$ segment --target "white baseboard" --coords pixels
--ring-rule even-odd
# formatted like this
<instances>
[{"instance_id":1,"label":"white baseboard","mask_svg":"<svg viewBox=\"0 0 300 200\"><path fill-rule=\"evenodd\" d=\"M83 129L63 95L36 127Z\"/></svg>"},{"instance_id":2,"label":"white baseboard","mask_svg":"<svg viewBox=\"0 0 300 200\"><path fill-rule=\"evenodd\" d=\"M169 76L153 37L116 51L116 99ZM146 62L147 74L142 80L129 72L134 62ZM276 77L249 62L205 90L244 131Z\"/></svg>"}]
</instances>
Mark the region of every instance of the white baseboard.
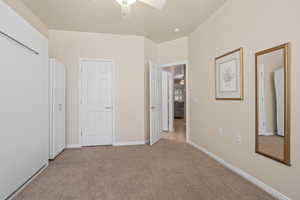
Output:
<instances>
[{"instance_id":1,"label":"white baseboard","mask_svg":"<svg viewBox=\"0 0 300 200\"><path fill-rule=\"evenodd\" d=\"M139 145L143 145L148 144L146 143L150 141L134 141L132 142L117 142L112 145L115 146L130 146ZM82 146L78 144L67 144L66 146L66 150L67 149L82 148Z\"/></svg>"},{"instance_id":2,"label":"white baseboard","mask_svg":"<svg viewBox=\"0 0 300 200\"><path fill-rule=\"evenodd\" d=\"M239 175L257 186L271 195L276 198L280 200L292 200L286 196L273 188L270 186L264 183L258 179L251 175L225 161L219 157L205 149L206 148L201 147L198 145L190 141L187 142L192 145L194 147L205 153L212 158L227 168L231 170Z\"/></svg>"},{"instance_id":3,"label":"white baseboard","mask_svg":"<svg viewBox=\"0 0 300 200\"><path fill-rule=\"evenodd\" d=\"M37 177L48 167L49 163L50 162L48 162L44 164L42 168L41 168L28 180L21 186L9 196L4 199L6 200L12 200L25 188Z\"/></svg>"},{"instance_id":4,"label":"white baseboard","mask_svg":"<svg viewBox=\"0 0 300 200\"><path fill-rule=\"evenodd\" d=\"M146 141L135 141L131 142L117 142L112 145L114 146L130 146L145 145L146 143Z\"/></svg>"},{"instance_id":5,"label":"white baseboard","mask_svg":"<svg viewBox=\"0 0 300 200\"><path fill-rule=\"evenodd\" d=\"M70 149L79 148L83 147L79 144L67 144L66 147L66 149Z\"/></svg>"}]
</instances>

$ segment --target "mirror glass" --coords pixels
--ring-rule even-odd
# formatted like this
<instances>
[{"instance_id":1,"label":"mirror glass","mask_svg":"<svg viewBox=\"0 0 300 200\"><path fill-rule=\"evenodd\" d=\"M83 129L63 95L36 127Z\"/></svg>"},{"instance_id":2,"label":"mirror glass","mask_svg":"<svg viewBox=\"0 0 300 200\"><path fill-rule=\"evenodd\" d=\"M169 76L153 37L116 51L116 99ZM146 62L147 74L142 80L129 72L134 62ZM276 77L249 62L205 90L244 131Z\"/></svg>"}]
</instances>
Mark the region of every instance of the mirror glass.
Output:
<instances>
[{"instance_id":1,"label":"mirror glass","mask_svg":"<svg viewBox=\"0 0 300 200\"><path fill-rule=\"evenodd\" d=\"M287 110L286 109L286 95L285 90L287 82L285 75L288 66L286 61L287 45L283 45L278 47L277 47L260 52L256 54L256 73L257 81L256 85L257 99L256 113L257 119L256 148L256 152L264 155L278 161L288 164L289 162L289 156L286 151L288 143L287 142L289 134L286 130L286 121L285 119Z\"/></svg>"}]
</instances>

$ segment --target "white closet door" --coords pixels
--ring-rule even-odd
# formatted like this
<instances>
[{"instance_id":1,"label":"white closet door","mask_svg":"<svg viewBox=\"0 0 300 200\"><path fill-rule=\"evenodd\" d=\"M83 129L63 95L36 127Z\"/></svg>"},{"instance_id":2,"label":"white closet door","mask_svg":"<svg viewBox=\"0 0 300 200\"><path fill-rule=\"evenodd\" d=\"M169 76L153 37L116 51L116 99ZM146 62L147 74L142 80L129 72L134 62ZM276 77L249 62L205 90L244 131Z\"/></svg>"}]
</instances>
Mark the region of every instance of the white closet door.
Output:
<instances>
[{"instance_id":1,"label":"white closet door","mask_svg":"<svg viewBox=\"0 0 300 200\"><path fill-rule=\"evenodd\" d=\"M0 31L4 32L0 37L0 122L0 200L7 199L24 184L36 173L48 164L49 152L49 98L48 94L49 84L48 61L48 40L37 31L4 2L0 0ZM22 47L21 43L26 45Z\"/></svg>"},{"instance_id":2,"label":"white closet door","mask_svg":"<svg viewBox=\"0 0 300 200\"><path fill-rule=\"evenodd\" d=\"M107 145L111 145L113 142L113 119L112 96L112 69L113 65L111 61L86 60L81 62L81 66L82 74L81 78L82 83L81 94L82 94L81 101L81 122L82 142L83 146Z\"/></svg>"},{"instance_id":3,"label":"white closet door","mask_svg":"<svg viewBox=\"0 0 300 200\"><path fill-rule=\"evenodd\" d=\"M60 153L65 147L65 70L64 66L60 63L56 61L55 74L55 88L54 109L54 127L55 135L54 133L55 139L54 137L55 143L55 150L56 154Z\"/></svg>"},{"instance_id":4,"label":"white closet door","mask_svg":"<svg viewBox=\"0 0 300 200\"><path fill-rule=\"evenodd\" d=\"M149 77L150 84L149 82L150 88L150 139L150 145L152 145L158 142L162 135L162 118L161 114L162 100L162 75L161 70L158 65L154 64L150 62L149 65L149 69L150 79Z\"/></svg>"},{"instance_id":5,"label":"white closet door","mask_svg":"<svg viewBox=\"0 0 300 200\"><path fill-rule=\"evenodd\" d=\"M168 72L166 71L162 71L162 127L163 131L169 131L169 79Z\"/></svg>"},{"instance_id":6,"label":"white closet door","mask_svg":"<svg viewBox=\"0 0 300 200\"><path fill-rule=\"evenodd\" d=\"M64 150L66 141L65 140L65 84L66 78L65 68L63 64L54 59L50 59L51 83L51 112L51 117L50 115L51 120L50 151L50 159L52 159Z\"/></svg>"}]
</instances>

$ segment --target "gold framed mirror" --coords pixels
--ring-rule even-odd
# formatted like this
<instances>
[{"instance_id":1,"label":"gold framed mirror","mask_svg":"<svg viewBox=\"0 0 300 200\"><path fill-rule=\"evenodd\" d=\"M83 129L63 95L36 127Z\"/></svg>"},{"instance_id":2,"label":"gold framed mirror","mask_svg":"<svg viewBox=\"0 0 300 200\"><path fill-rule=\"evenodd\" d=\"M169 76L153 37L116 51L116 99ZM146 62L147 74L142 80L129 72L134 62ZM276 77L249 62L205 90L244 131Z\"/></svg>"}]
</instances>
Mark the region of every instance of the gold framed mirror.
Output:
<instances>
[{"instance_id":1,"label":"gold framed mirror","mask_svg":"<svg viewBox=\"0 0 300 200\"><path fill-rule=\"evenodd\" d=\"M258 52L255 54L256 66L256 146L256 153L257 153L287 165L291 166L290 159L290 82L289 49L289 43L288 43L269 49Z\"/></svg>"}]
</instances>

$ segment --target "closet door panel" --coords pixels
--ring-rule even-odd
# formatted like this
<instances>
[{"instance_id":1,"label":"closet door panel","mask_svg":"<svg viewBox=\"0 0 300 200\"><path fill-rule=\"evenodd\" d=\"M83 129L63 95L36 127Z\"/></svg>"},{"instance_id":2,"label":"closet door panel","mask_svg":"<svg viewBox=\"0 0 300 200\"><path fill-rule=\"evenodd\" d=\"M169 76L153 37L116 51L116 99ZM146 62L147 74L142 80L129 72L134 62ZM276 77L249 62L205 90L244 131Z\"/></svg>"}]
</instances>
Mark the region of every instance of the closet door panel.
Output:
<instances>
[{"instance_id":1,"label":"closet door panel","mask_svg":"<svg viewBox=\"0 0 300 200\"><path fill-rule=\"evenodd\" d=\"M51 83L52 101L51 106L52 110L51 119L52 124L50 138L51 142L50 145L52 148L50 154L50 159L54 159L65 147L65 69L63 64L54 59L50 59L50 64L52 72L51 77Z\"/></svg>"},{"instance_id":2,"label":"closet door panel","mask_svg":"<svg viewBox=\"0 0 300 200\"><path fill-rule=\"evenodd\" d=\"M10 38L3 35L0 36L0 117L1 124L0 129L0 199L5 199L13 193L37 172L43 167L47 165L48 160L49 118L48 102L49 98L48 94L49 82L48 65L47 61L48 52L47 39L42 36L1 1L0 2L0 18L6 20L0 20L0 31L12 35L15 40L26 43L30 47L37 50L38 54L34 53ZM30 40L35 40L31 44Z\"/></svg>"}]
</instances>

